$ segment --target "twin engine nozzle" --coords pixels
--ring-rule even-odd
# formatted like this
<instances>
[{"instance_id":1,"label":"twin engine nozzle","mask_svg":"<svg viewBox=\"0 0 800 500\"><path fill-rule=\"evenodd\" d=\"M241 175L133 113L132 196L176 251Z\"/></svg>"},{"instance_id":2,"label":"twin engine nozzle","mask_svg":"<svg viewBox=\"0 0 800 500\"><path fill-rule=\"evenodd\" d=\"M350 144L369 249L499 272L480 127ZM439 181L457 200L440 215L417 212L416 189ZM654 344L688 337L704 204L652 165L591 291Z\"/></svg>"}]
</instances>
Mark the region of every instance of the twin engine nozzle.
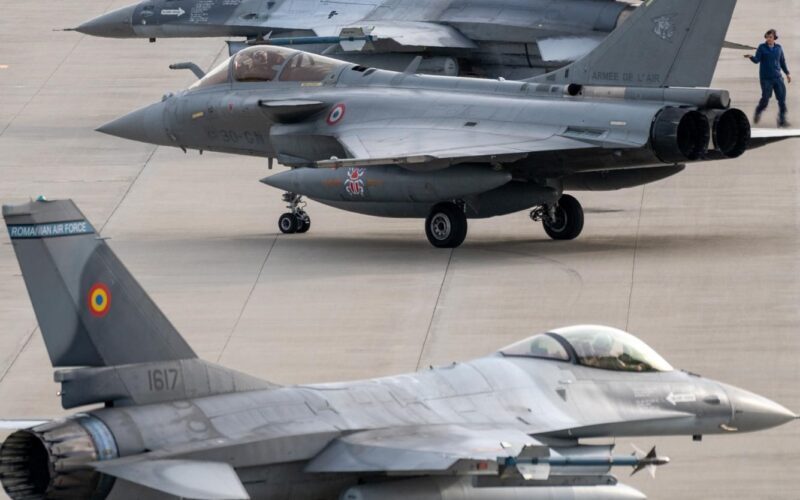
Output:
<instances>
[{"instance_id":1,"label":"twin engine nozzle","mask_svg":"<svg viewBox=\"0 0 800 500\"><path fill-rule=\"evenodd\" d=\"M651 144L656 155L663 163L679 163L704 159L709 160L740 157L746 150L751 134L750 122L744 112L734 108L722 110L715 109L701 111L676 107L665 107L657 114L651 129ZM709 142L713 142L713 149L709 149Z\"/></svg>"}]
</instances>

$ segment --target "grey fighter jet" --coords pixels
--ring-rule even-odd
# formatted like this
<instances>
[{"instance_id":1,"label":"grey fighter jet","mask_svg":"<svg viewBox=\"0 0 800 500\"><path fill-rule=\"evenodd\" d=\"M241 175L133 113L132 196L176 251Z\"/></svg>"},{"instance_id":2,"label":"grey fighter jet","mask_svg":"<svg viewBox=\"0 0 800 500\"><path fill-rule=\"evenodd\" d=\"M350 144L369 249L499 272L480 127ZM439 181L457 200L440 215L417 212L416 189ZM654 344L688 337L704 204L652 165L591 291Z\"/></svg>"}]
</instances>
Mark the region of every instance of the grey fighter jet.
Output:
<instances>
[{"instance_id":1,"label":"grey fighter jet","mask_svg":"<svg viewBox=\"0 0 800 500\"><path fill-rule=\"evenodd\" d=\"M1 209L50 356L64 409L91 406L66 418L16 430L0 446L0 482L11 499L62 498L136 498L382 500L415 498L420 500L589 499L611 500L642 499L644 495L618 482L610 472L612 467L652 468L669 462L655 453L614 454L612 446L582 443L582 439L624 436L731 434L767 429L795 420L797 416L777 403L747 391L675 369L642 341L620 330L595 325L552 329L478 359L403 375L361 381L287 387L279 386L200 360L72 201L37 201Z\"/></svg>"},{"instance_id":2,"label":"grey fighter jet","mask_svg":"<svg viewBox=\"0 0 800 500\"><path fill-rule=\"evenodd\" d=\"M388 217L424 217L427 239L436 247L456 247L465 240L468 218L486 218L529 209L551 238L566 240L579 236L585 220L580 202L564 192L586 190L615 190L656 181L683 171L687 163L740 157L746 150L800 135L800 130L753 129L744 113L732 107L728 91L709 88L736 0L654 0L641 6L630 19L586 57L554 73L527 82L493 81L464 78L414 75L414 67L403 73L375 69L275 46L257 46L239 52L184 91L165 95L161 101L99 127L103 133L161 145L253 155L275 158L293 169L264 179L264 183L282 189L290 211L279 218L279 230L288 233L308 231L311 219L303 209L302 195L343 210Z\"/></svg>"},{"instance_id":3,"label":"grey fighter jet","mask_svg":"<svg viewBox=\"0 0 800 500\"><path fill-rule=\"evenodd\" d=\"M231 54L252 42L308 44L311 52L325 52L349 61L385 69L403 69L417 55L425 56L419 70L428 73L450 75L464 74L512 78L526 78L575 60L593 48L629 15L634 7L624 2L609 0L422 0L374 0L357 2L321 0L147 0L102 15L78 26L75 30L91 35L120 38L201 37L229 36L244 37L250 42L230 42Z\"/></svg>"}]
</instances>

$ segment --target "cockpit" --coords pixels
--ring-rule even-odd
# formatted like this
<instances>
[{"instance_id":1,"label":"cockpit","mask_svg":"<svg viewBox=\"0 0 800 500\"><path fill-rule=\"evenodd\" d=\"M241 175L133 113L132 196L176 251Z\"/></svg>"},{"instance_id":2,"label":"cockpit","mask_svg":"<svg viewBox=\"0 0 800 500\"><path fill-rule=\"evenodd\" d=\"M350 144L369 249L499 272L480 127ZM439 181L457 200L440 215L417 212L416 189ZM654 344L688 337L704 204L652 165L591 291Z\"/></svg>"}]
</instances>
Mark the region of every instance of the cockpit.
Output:
<instances>
[{"instance_id":1,"label":"cockpit","mask_svg":"<svg viewBox=\"0 0 800 500\"><path fill-rule=\"evenodd\" d=\"M583 325L558 329L526 339L500 350L501 354L507 357L523 357L545 359L573 363L588 367L615 371L638 372L664 372L674 370L665 360L646 344L629 333L611 327L588 325Z\"/></svg>"},{"instance_id":2,"label":"cockpit","mask_svg":"<svg viewBox=\"0 0 800 500\"><path fill-rule=\"evenodd\" d=\"M202 88L232 82L270 82L274 81L320 83L334 78L340 69L348 63L316 54L311 54L280 46L262 45L245 48L213 69L197 82L190 87L190 89Z\"/></svg>"}]
</instances>

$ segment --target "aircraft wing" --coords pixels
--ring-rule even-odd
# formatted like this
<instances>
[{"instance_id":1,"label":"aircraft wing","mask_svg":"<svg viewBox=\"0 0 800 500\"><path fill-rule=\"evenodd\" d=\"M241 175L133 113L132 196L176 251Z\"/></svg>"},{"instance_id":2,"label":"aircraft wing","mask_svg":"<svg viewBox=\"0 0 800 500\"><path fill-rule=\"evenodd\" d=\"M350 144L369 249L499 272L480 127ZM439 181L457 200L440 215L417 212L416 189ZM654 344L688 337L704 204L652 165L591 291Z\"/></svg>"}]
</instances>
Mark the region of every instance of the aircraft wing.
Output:
<instances>
[{"instance_id":1,"label":"aircraft wing","mask_svg":"<svg viewBox=\"0 0 800 500\"><path fill-rule=\"evenodd\" d=\"M800 129L774 129L754 128L751 132L751 138L748 144L748 149L753 149L767 145L771 143L787 139L796 138L800 138Z\"/></svg>"},{"instance_id":2,"label":"aircraft wing","mask_svg":"<svg viewBox=\"0 0 800 500\"><path fill-rule=\"evenodd\" d=\"M388 22L382 21L360 21L357 26L337 27L333 26L316 28L315 33L319 36L334 36L339 35L341 31L355 28L360 29L372 36L374 46L378 49L391 49L382 45L393 45L405 47L426 47L472 49L478 48L476 44L453 27L442 24L429 22L397 21Z\"/></svg>"},{"instance_id":3,"label":"aircraft wing","mask_svg":"<svg viewBox=\"0 0 800 500\"><path fill-rule=\"evenodd\" d=\"M557 151L578 150L601 147L625 148L642 146L638 144L623 142L617 138L609 139L607 132L592 137L578 131L554 127L517 127L510 123L489 122L471 123L462 121L455 123L442 123L422 125L412 121L405 123L396 120L389 123L375 122L354 125L337 130L335 137L349 154L350 158L318 161L316 166L333 168L346 167L365 167L375 165L395 164L405 166L436 162L448 165L472 161L507 162L514 161L534 153L547 153Z\"/></svg>"},{"instance_id":4,"label":"aircraft wing","mask_svg":"<svg viewBox=\"0 0 800 500\"><path fill-rule=\"evenodd\" d=\"M472 427L453 425L425 425L362 431L337 438L306 466L306 472L323 473L389 472L397 473L447 471L461 463L467 470L485 470L485 466L478 466L482 462L495 462L502 457L516 457L525 449L546 446L519 430Z\"/></svg>"},{"instance_id":5,"label":"aircraft wing","mask_svg":"<svg viewBox=\"0 0 800 500\"><path fill-rule=\"evenodd\" d=\"M215 500L219 499L244 500L250 498L232 466L222 462L211 462L192 460L145 460L133 461L119 459L93 463L94 468L102 473L181 498L191 498L201 500Z\"/></svg>"}]
</instances>

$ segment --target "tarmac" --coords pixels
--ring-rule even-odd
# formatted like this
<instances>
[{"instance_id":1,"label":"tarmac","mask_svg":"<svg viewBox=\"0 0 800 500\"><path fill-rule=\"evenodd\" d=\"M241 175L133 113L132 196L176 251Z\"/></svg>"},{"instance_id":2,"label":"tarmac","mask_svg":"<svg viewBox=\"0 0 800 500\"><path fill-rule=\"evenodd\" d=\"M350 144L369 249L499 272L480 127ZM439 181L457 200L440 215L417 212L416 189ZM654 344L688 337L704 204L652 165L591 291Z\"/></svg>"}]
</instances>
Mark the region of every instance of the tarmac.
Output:
<instances>
[{"instance_id":1,"label":"tarmac","mask_svg":"<svg viewBox=\"0 0 800 500\"><path fill-rule=\"evenodd\" d=\"M279 192L257 182L268 173L266 160L176 150L120 140L93 131L97 126L192 83L192 74L167 70L169 63L188 60L207 68L226 54L222 40L105 40L51 29L69 27L127 2L123 1L39 2L4 0L0 26L0 202L13 203L37 196L74 199L201 357L283 384L332 381L381 376L478 357L545 329L580 323L606 324L629 330L650 344L675 366L757 392L800 413L800 140L749 152L738 160L693 165L677 176L645 187L609 193L576 193L587 210L585 231L575 242L553 242L523 213L471 223L467 242L454 251L433 249L425 239L422 221L381 219L346 213L311 202L312 231L304 235L279 235L276 218L284 211ZM796 499L800 488L800 422L759 434L707 437L699 444L688 438L635 439L641 449L654 444L673 461L654 479L617 470L620 479L657 499ZM42 340L5 228L0 233L0 418L51 418L63 414ZM800 66L800 2L740 0L728 40L757 45L767 27L778 28L791 70ZM713 85L731 90L735 104L750 114L759 96L757 67L741 58L743 52L725 49ZM789 86L791 109L800 110L800 80ZM773 102L761 126L775 127ZM618 452L629 452L628 441L618 441Z\"/></svg>"}]
</instances>

